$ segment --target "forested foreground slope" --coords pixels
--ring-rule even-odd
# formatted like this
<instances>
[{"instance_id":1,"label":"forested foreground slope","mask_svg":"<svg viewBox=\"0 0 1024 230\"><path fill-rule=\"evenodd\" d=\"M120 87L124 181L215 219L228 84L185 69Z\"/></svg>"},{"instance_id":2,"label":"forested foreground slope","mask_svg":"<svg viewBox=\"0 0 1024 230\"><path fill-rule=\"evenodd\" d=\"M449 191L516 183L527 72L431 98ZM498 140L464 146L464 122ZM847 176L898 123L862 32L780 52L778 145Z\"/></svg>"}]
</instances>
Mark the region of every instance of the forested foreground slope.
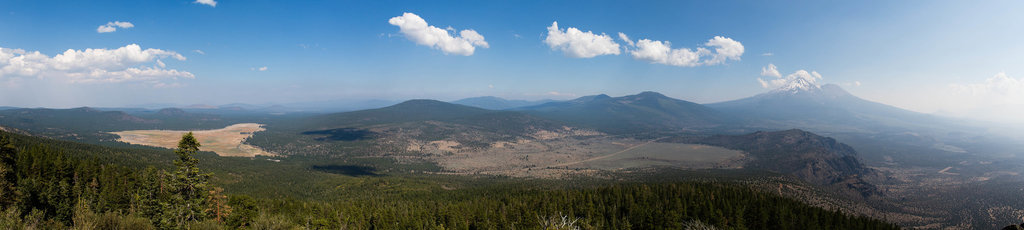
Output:
<instances>
[{"instance_id":1,"label":"forested foreground slope","mask_svg":"<svg viewBox=\"0 0 1024 230\"><path fill-rule=\"evenodd\" d=\"M102 155L123 153L124 149L116 149L51 140L0 132L0 229L40 228L157 229L219 229L228 228L273 229L312 228L340 229L539 229L560 224L564 220L581 229L648 229L665 228L678 229L701 224L730 229L896 229L893 225L870 219L850 216L809 206L794 200L759 192L741 185L706 183L627 183L574 188L521 188L517 186L489 183L482 186L440 191L414 191L358 197L316 200L275 199L228 194L208 180L211 169L198 169L194 139L183 138L173 164L161 161L145 169Z\"/></svg>"}]
</instances>

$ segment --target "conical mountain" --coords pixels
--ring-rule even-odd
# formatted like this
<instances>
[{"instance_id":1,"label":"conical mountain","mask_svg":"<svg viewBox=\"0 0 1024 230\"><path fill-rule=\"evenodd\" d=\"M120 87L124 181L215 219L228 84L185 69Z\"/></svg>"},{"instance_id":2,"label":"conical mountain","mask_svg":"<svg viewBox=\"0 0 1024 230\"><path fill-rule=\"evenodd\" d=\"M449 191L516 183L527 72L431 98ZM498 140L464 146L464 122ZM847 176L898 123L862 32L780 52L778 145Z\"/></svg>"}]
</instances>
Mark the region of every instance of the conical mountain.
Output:
<instances>
[{"instance_id":1,"label":"conical mountain","mask_svg":"<svg viewBox=\"0 0 1024 230\"><path fill-rule=\"evenodd\" d=\"M751 97L730 101L708 104L708 107L743 118L752 126L787 129L792 128L801 128L819 131L862 131L867 132L890 131L902 131L928 127L946 123L945 119L863 99L849 93L837 85L829 84L819 86L812 82L802 81L793 81L783 87Z\"/></svg>"}]
</instances>

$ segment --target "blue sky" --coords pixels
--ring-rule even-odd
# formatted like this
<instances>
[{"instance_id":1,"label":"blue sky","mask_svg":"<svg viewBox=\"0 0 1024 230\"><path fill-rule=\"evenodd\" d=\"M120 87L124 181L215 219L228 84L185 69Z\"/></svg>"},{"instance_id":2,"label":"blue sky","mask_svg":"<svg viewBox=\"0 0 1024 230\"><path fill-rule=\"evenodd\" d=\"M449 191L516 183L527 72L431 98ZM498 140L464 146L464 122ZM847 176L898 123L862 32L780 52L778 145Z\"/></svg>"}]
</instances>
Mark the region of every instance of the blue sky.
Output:
<instances>
[{"instance_id":1,"label":"blue sky","mask_svg":"<svg viewBox=\"0 0 1024 230\"><path fill-rule=\"evenodd\" d=\"M469 1L449 2L403 1L350 2L332 1L246 1L216 0L216 7L188 0L148 1L14 1L0 1L0 47L39 53L51 58L70 49L83 52L87 49L113 50L137 43L141 50L154 49L155 58L117 63L100 69L118 73L128 68L181 72L142 79L111 79L112 74L85 79L77 75L95 72L93 66L110 64L87 62L83 70L53 69L34 72L9 68L0 72L0 105L39 107L113 106L150 103L219 104L238 102L259 104L350 99L389 99L430 98L446 100L487 95L516 99L567 98L602 93L617 96L651 90L681 99L704 103L736 99L772 90L756 80L776 78L761 75L762 68L773 63L783 77L799 70L816 71L822 76L818 83L835 83L864 98L923 112L936 112L962 115L997 107L1024 108L1024 77L1024 47L1020 43L1024 30L1023 4L1018 1L991 2L981 5L967 1L927 2L903 1L824 2L820 1L698 1L688 2L666 1L527 1L505 2ZM706 43L717 36L741 43L744 51L734 59L694 66L660 64L631 54L639 48L619 38L620 31L634 40L669 41L672 49L711 48ZM457 31L472 30L483 36L488 47L477 46L469 57L416 43L388 20L408 12L439 28L453 27L452 36L457 38ZM618 54L579 58L544 41L551 35L547 28L556 20L561 31L571 27L599 36L605 34L620 47ZM132 27L99 34L97 28L111 22L130 22ZM963 100L962 106L940 100Z\"/></svg>"}]
</instances>

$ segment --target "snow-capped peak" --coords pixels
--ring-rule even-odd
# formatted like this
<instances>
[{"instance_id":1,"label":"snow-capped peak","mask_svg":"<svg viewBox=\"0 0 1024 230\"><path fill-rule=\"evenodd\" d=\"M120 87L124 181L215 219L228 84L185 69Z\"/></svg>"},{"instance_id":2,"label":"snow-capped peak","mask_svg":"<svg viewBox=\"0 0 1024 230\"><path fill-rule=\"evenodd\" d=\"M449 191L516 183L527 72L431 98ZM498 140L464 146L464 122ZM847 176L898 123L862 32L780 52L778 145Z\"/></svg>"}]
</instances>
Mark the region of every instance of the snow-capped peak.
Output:
<instances>
[{"instance_id":1,"label":"snow-capped peak","mask_svg":"<svg viewBox=\"0 0 1024 230\"><path fill-rule=\"evenodd\" d=\"M817 90L821 89L821 86L817 84L817 80L822 78L820 74L813 71L809 72L805 70L799 70L792 74L768 81L759 78L759 80L763 86L767 88L773 86L776 88L772 92L790 92L795 93L804 91Z\"/></svg>"},{"instance_id":2,"label":"snow-capped peak","mask_svg":"<svg viewBox=\"0 0 1024 230\"><path fill-rule=\"evenodd\" d=\"M802 78L796 78L788 81L782 86L776 89L775 91L783 91L796 93L796 92L813 90L822 88L816 83L812 77L812 79Z\"/></svg>"}]
</instances>

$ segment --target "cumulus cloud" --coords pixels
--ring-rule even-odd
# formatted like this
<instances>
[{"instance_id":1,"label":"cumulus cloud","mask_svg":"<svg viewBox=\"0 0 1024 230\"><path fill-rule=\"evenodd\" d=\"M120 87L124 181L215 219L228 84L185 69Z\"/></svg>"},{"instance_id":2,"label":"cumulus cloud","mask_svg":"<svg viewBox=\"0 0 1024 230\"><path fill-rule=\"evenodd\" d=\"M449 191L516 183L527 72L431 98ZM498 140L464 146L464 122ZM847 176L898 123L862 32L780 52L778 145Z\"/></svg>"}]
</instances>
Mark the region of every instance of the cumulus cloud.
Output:
<instances>
[{"instance_id":1,"label":"cumulus cloud","mask_svg":"<svg viewBox=\"0 0 1024 230\"><path fill-rule=\"evenodd\" d=\"M781 75L777 68L774 64L770 64L767 66L762 68L761 76L770 76L779 78Z\"/></svg>"},{"instance_id":2,"label":"cumulus cloud","mask_svg":"<svg viewBox=\"0 0 1024 230\"><path fill-rule=\"evenodd\" d=\"M947 97L942 99L944 108L942 110L950 115L957 116L964 116L973 118L1006 123L1024 124L1024 120L1020 119L1024 116L1024 78L1015 78L1008 76L1005 72L1001 72L980 82L963 84L950 84L948 89L952 92L934 96L938 98Z\"/></svg>"},{"instance_id":3,"label":"cumulus cloud","mask_svg":"<svg viewBox=\"0 0 1024 230\"><path fill-rule=\"evenodd\" d=\"M620 39L627 43L628 46L635 46L634 40L633 42L625 33L619 32L618 35Z\"/></svg>"},{"instance_id":4,"label":"cumulus cloud","mask_svg":"<svg viewBox=\"0 0 1024 230\"><path fill-rule=\"evenodd\" d=\"M561 50L566 56L577 58L590 58L602 55L616 55L620 54L620 48L618 43L615 43L611 37L603 33L599 35L590 31L584 32L574 27L570 27L563 30L559 29L557 22L553 22L551 26L547 28L549 33L544 41L552 49Z\"/></svg>"},{"instance_id":5,"label":"cumulus cloud","mask_svg":"<svg viewBox=\"0 0 1024 230\"><path fill-rule=\"evenodd\" d=\"M740 60L740 58L744 52L744 47L741 43L730 38L720 36L716 36L704 44L705 46L714 47L714 52L711 57L712 58L705 63L709 65L721 64L728 60Z\"/></svg>"},{"instance_id":6,"label":"cumulus cloud","mask_svg":"<svg viewBox=\"0 0 1024 230\"><path fill-rule=\"evenodd\" d=\"M951 84L950 86L954 93L964 96L974 97L989 104L1005 104L1024 105L1024 78L1019 79L1010 77L1004 72L1000 72L980 83L966 84Z\"/></svg>"},{"instance_id":7,"label":"cumulus cloud","mask_svg":"<svg viewBox=\"0 0 1024 230\"><path fill-rule=\"evenodd\" d=\"M193 52L203 55L205 55L205 52L201 50L197 49L195 50L193 50Z\"/></svg>"},{"instance_id":8,"label":"cumulus cloud","mask_svg":"<svg viewBox=\"0 0 1024 230\"><path fill-rule=\"evenodd\" d=\"M472 55L477 47L489 48L489 44L485 40L483 36L474 30L470 29L463 30L459 32L457 37L450 34L448 30L429 25L424 19L413 13L405 13L401 16L394 17L389 19L389 24L400 27L400 32L408 39L420 45L428 46L440 50L446 54L454 54L466 56ZM449 26L453 34L455 30Z\"/></svg>"},{"instance_id":9,"label":"cumulus cloud","mask_svg":"<svg viewBox=\"0 0 1024 230\"><path fill-rule=\"evenodd\" d=\"M129 22L114 21L112 22L108 22L107 24L99 26L97 29L98 34L99 33L104 33L115 32L119 26L120 29L121 28L133 28L134 26L133 24Z\"/></svg>"},{"instance_id":10,"label":"cumulus cloud","mask_svg":"<svg viewBox=\"0 0 1024 230\"><path fill-rule=\"evenodd\" d=\"M203 4L204 5L208 5L212 7L216 7L217 3L215 0L197 0L193 3Z\"/></svg>"},{"instance_id":11,"label":"cumulus cloud","mask_svg":"<svg viewBox=\"0 0 1024 230\"><path fill-rule=\"evenodd\" d=\"M744 52L744 48L741 43L730 38L720 36L716 36L704 43L704 47L698 47L694 49L686 48L682 48L672 49L670 41L659 41L647 39L641 39L635 42L635 47L629 51L635 59L647 61L653 63L677 66L690 67L706 65L715 65L724 63L729 60L739 60ZM634 44L625 34L620 33L620 38L628 42L626 44Z\"/></svg>"},{"instance_id":12,"label":"cumulus cloud","mask_svg":"<svg viewBox=\"0 0 1024 230\"><path fill-rule=\"evenodd\" d=\"M0 78L20 76L43 78L64 78L70 82L126 82L133 81L156 82L169 79L186 78L194 78L193 73L172 69L166 69L166 65L160 59L169 58L183 61L187 59L176 52L150 48L144 50L136 43L115 49L91 49L79 50L69 49L64 52L51 57L36 51L27 51L20 49L0 48ZM144 66L150 63L154 66Z\"/></svg>"},{"instance_id":13,"label":"cumulus cloud","mask_svg":"<svg viewBox=\"0 0 1024 230\"><path fill-rule=\"evenodd\" d=\"M818 81L822 79L822 75L815 71L799 70L784 77L779 76L775 76L775 79L767 79L759 78L757 79L763 88L771 88L784 90L803 89L803 90L820 87Z\"/></svg>"}]
</instances>

